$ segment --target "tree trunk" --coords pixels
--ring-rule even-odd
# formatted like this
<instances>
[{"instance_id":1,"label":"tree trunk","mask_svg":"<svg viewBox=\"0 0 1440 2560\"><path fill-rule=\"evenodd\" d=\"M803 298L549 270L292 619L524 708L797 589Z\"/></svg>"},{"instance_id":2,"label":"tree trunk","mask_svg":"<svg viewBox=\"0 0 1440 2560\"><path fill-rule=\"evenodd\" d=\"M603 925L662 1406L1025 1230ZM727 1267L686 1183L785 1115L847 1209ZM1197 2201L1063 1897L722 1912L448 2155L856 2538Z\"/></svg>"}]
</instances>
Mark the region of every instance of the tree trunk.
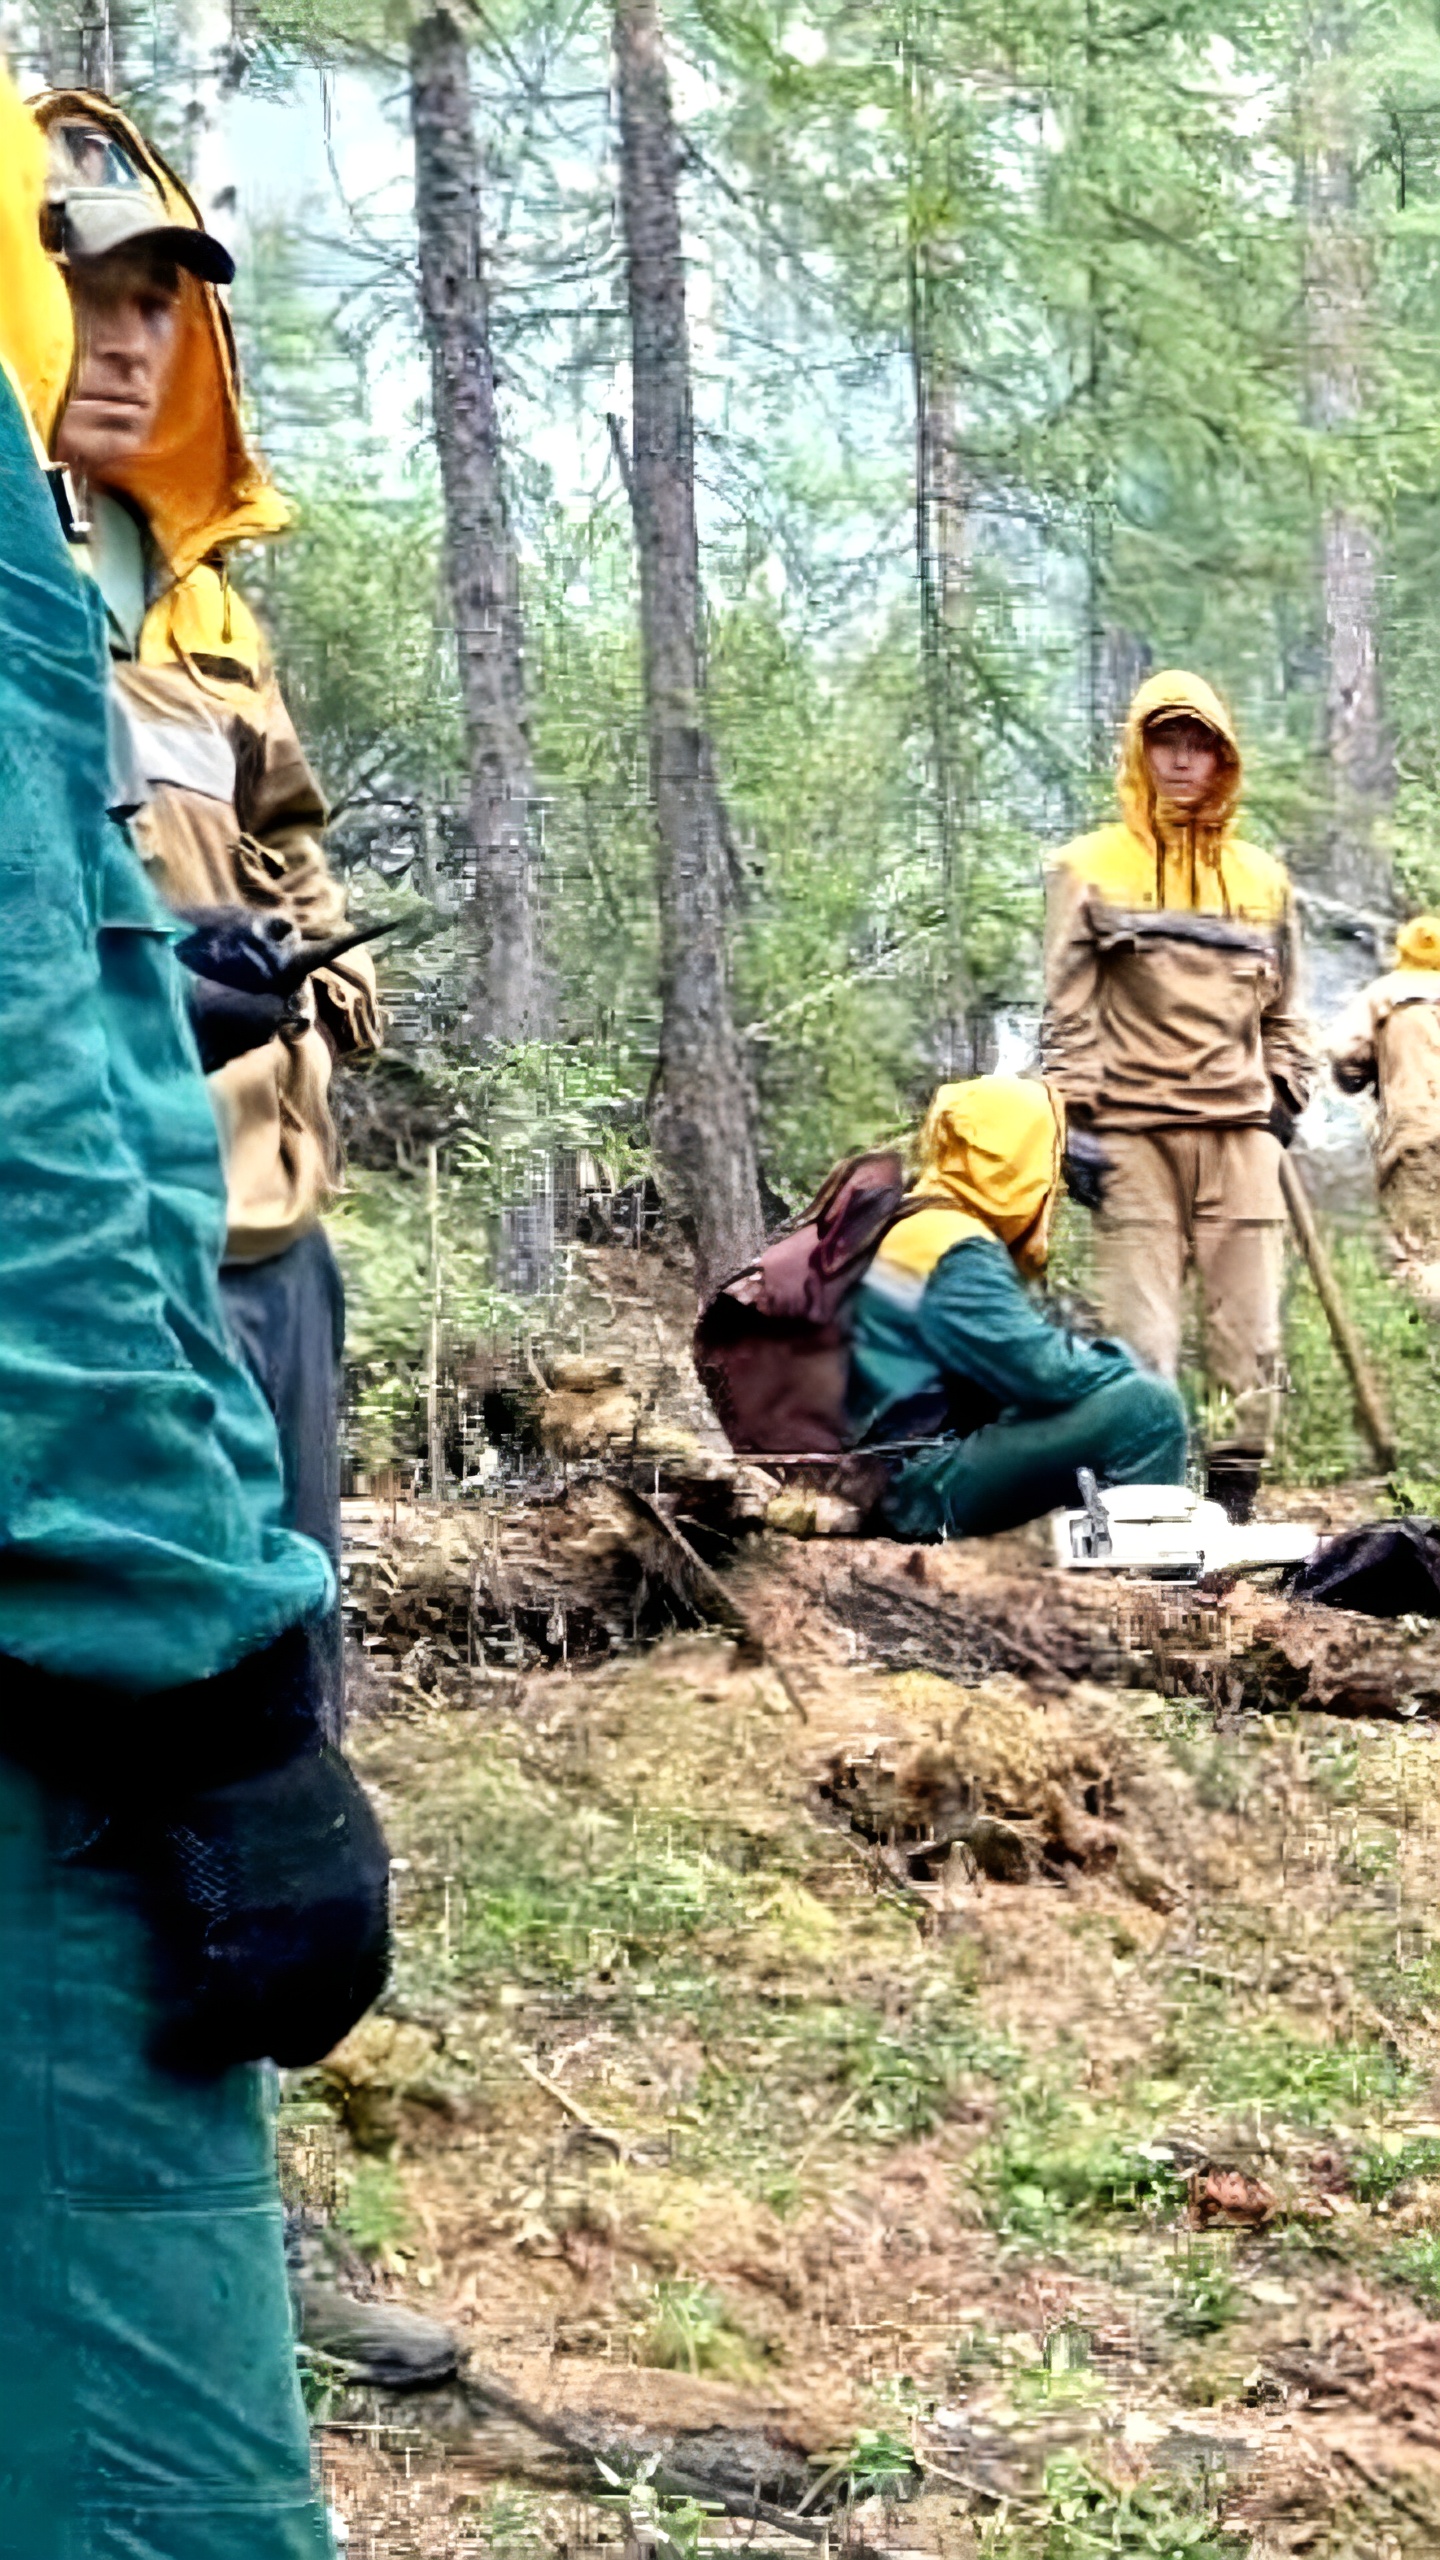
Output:
<instances>
[{"instance_id":1,"label":"tree trunk","mask_svg":"<svg viewBox=\"0 0 1440 2560\"><path fill-rule=\"evenodd\" d=\"M705 720L692 405L678 190L678 149L656 0L614 0L613 31L619 90L622 202L632 343L634 439L626 468L639 560L651 794L658 839L662 1015L654 1136L670 1200L693 1229L701 1292L754 1256L763 1235L748 1083L734 1029L726 965L731 868L725 819Z\"/></svg>"},{"instance_id":2,"label":"tree trunk","mask_svg":"<svg viewBox=\"0 0 1440 2560\"><path fill-rule=\"evenodd\" d=\"M1357 171L1363 143L1363 101L1356 92L1350 29L1343 5L1313 11L1306 30L1307 58L1300 91L1301 187L1305 226L1304 311L1308 419L1321 436L1336 439L1335 468L1320 467L1328 486L1320 530L1319 560L1324 660L1323 737L1326 769L1316 886L1349 905L1386 907L1394 896L1391 864L1379 836L1393 795L1393 768L1383 715L1377 641L1381 549L1377 529L1347 492L1353 476L1342 447L1363 424L1369 386L1374 265L1359 206Z\"/></svg>"},{"instance_id":3,"label":"tree trunk","mask_svg":"<svg viewBox=\"0 0 1440 2560\"><path fill-rule=\"evenodd\" d=\"M55 10L39 13L40 48L47 85L54 87L76 87L124 100L133 83L142 30L141 0L64 0Z\"/></svg>"},{"instance_id":4,"label":"tree trunk","mask_svg":"<svg viewBox=\"0 0 1440 2560\"><path fill-rule=\"evenodd\" d=\"M465 36L456 18L442 6L415 23L410 38L410 93L423 320L431 362L434 410L446 519L446 551L469 760L469 821L474 869L468 888L475 960L464 1026L474 1038L510 1042L537 1036L547 1027L548 1007L537 921L534 781L527 734L517 567L505 506L496 386L480 225L480 174Z\"/></svg>"}]
</instances>

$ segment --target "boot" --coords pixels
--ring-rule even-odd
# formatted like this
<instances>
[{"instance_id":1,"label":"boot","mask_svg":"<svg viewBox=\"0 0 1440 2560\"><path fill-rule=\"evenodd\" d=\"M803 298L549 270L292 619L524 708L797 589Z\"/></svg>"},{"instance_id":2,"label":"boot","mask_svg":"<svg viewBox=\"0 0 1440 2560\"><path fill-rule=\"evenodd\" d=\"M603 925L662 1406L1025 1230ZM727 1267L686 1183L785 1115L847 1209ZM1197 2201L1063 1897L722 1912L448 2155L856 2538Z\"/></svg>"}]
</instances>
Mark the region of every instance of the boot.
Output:
<instances>
[{"instance_id":1,"label":"boot","mask_svg":"<svg viewBox=\"0 0 1440 2560\"><path fill-rule=\"evenodd\" d=\"M1206 1498L1222 1508L1232 1525L1246 1525L1252 1520L1263 1472L1263 1462L1259 1456L1244 1452L1226 1452L1213 1455L1207 1465Z\"/></svg>"},{"instance_id":2,"label":"boot","mask_svg":"<svg viewBox=\"0 0 1440 2560\"><path fill-rule=\"evenodd\" d=\"M302 2215L287 2215L286 2253L296 2339L342 2367L346 2382L400 2391L433 2388L455 2376L459 2351L453 2335L437 2320L383 2297L364 2298L370 2281L363 2264L337 2234Z\"/></svg>"}]
</instances>

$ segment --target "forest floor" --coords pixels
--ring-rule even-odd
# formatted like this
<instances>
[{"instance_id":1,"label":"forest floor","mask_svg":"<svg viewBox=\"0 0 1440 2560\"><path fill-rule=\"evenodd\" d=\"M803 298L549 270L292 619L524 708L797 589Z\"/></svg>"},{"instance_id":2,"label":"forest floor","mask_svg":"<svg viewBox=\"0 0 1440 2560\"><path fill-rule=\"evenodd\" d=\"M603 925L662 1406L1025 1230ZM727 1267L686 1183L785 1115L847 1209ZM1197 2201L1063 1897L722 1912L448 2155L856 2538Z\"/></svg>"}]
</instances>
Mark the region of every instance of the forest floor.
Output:
<instances>
[{"instance_id":1,"label":"forest floor","mask_svg":"<svg viewBox=\"0 0 1440 2560\"><path fill-rule=\"evenodd\" d=\"M1039 1547L1022 1539L933 1552L747 1533L723 1575L750 1633L691 1625L620 1641L545 1594L530 1610L495 1501L443 1510L351 1506L357 1622L366 1632L353 1753L382 1808L397 1860L398 1959L392 1992L320 2072L290 2077L281 2158L292 2192L335 2212L374 2285L447 2318L467 2350L463 2387L404 2399L310 2382L324 2474L355 2560L487 2552L825 2550L1064 2560L1102 2553L1379 2560L1440 2550L1440 1726L1420 1716L1253 1709L1242 1684L1213 1679L1194 1697L1056 1670L1046 1650L1060 1607ZM652 1341L695 1427L666 1277L610 1250L590 1258L626 1359ZM991 1571L1007 1576L1011 1668L965 1656L952 1631ZM567 1535L604 1572L618 1542L593 1483ZM1407 1629L1414 1682L1440 1676L1440 1635ZM476 1595L509 1596L510 1659Z\"/></svg>"}]
</instances>

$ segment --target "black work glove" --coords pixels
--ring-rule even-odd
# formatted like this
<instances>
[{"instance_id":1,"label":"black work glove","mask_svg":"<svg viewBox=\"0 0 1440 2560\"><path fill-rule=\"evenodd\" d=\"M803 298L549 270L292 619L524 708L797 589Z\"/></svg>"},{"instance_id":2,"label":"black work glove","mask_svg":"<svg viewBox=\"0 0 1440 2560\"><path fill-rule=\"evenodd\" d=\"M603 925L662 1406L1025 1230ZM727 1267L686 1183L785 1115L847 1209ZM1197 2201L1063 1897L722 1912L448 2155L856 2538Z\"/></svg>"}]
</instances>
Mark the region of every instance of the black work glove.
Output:
<instances>
[{"instance_id":1,"label":"black work glove","mask_svg":"<svg viewBox=\"0 0 1440 2560\"><path fill-rule=\"evenodd\" d=\"M1113 1169L1113 1161L1094 1132L1071 1122L1067 1131L1062 1171L1067 1193L1077 1204L1093 1212L1103 1206L1105 1176Z\"/></svg>"},{"instance_id":2,"label":"black work glove","mask_svg":"<svg viewBox=\"0 0 1440 2560\"><path fill-rule=\"evenodd\" d=\"M283 983L302 945L295 927L284 915L253 911L236 905L177 911L190 930L175 946L177 956L191 974L188 989L189 1010L203 1069L207 1074L266 1043L299 1020L298 989Z\"/></svg>"},{"instance_id":3,"label":"black work glove","mask_svg":"<svg viewBox=\"0 0 1440 2560\"><path fill-rule=\"evenodd\" d=\"M1289 1149L1295 1134L1298 1116L1276 1090L1266 1124L1269 1133L1277 1139L1282 1149Z\"/></svg>"},{"instance_id":4,"label":"black work glove","mask_svg":"<svg viewBox=\"0 0 1440 2560\"><path fill-rule=\"evenodd\" d=\"M388 1958L387 1851L376 1817L344 1758L321 1740L309 1637L301 1626L223 1674L185 1686L127 1696L108 1686L45 1676L18 1662L0 1660L0 1747L60 1794L60 1854L134 1873L148 1905L157 1943L162 2007L154 2058L199 2076L267 2056L291 2065L319 2061L383 1988Z\"/></svg>"},{"instance_id":5,"label":"black work glove","mask_svg":"<svg viewBox=\"0 0 1440 2560\"><path fill-rule=\"evenodd\" d=\"M203 1070L208 1076L233 1059L268 1044L279 1032L301 1020L294 998L273 993L245 991L193 974L186 985L188 1008Z\"/></svg>"},{"instance_id":6,"label":"black work glove","mask_svg":"<svg viewBox=\"0 0 1440 2560\"><path fill-rule=\"evenodd\" d=\"M176 909L177 917L189 927L185 937L175 945L178 958L197 976L246 993L289 993L293 969L303 953L302 939L293 923L281 913L251 910L241 905Z\"/></svg>"},{"instance_id":7,"label":"black work glove","mask_svg":"<svg viewBox=\"0 0 1440 2560\"><path fill-rule=\"evenodd\" d=\"M166 2013L154 2043L154 2059L189 2076L208 2076L238 2061L269 2058L286 2067L314 2064L333 2048L385 1988L389 1956L387 1847L373 1808L342 1754L323 1744L263 1774L189 1796L157 1829L146 1870L160 1936Z\"/></svg>"}]
</instances>

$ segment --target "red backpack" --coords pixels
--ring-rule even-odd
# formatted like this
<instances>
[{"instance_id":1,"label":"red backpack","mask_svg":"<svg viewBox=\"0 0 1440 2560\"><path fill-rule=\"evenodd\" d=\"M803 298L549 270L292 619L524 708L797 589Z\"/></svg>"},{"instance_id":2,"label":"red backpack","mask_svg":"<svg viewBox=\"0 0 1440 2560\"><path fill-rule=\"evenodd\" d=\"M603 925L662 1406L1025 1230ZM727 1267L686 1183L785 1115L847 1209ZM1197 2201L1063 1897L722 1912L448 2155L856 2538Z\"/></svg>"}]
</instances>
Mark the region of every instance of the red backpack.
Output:
<instances>
[{"instance_id":1,"label":"red backpack","mask_svg":"<svg viewBox=\"0 0 1440 2560\"><path fill-rule=\"evenodd\" d=\"M715 1292L700 1314L694 1338L695 1367L733 1449L742 1454L837 1455L846 1449L845 1414L853 1301L870 1262L891 1225L922 1203L907 1200L902 1159L884 1150L851 1157L833 1170L801 1222Z\"/></svg>"}]
</instances>

